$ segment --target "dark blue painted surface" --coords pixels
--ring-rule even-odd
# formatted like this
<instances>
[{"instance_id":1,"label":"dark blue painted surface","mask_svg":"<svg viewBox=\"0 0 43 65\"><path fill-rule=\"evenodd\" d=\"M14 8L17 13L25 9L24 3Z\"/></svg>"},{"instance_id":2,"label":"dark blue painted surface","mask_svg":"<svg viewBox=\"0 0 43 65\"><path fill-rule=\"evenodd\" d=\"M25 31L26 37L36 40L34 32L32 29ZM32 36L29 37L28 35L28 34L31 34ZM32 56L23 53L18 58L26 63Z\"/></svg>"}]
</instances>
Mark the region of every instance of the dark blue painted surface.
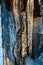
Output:
<instances>
[{"instance_id":1,"label":"dark blue painted surface","mask_svg":"<svg viewBox=\"0 0 43 65\"><path fill-rule=\"evenodd\" d=\"M15 65L14 60L15 62L15 59L12 53L13 48L14 46L14 42L16 39L16 34L17 34L16 30L14 26L15 24L15 20L14 22L13 16L11 11L6 10L4 3L2 3L2 24L3 36L3 43L5 40L6 46L6 55L13 63Z\"/></svg>"}]
</instances>

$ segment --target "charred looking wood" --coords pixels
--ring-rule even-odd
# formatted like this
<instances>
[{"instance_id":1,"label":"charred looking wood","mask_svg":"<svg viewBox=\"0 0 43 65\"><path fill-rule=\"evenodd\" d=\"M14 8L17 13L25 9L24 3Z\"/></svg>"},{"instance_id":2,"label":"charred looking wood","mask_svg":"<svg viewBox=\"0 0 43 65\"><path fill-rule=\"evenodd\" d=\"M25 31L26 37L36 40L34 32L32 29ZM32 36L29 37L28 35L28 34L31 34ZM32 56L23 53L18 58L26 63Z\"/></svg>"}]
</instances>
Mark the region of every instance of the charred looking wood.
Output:
<instances>
[{"instance_id":1,"label":"charred looking wood","mask_svg":"<svg viewBox=\"0 0 43 65\"><path fill-rule=\"evenodd\" d=\"M19 5L20 11L26 11L27 1L28 0L19 0Z\"/></svg>"},{"instance_id":2,"label":"charred looking wood","mask_svg":"<svg viewBox=\"0 0 43 65\"><path fill-rule=\"evenodd\" d=\"M40 17L40 6L38 0L34 0L34 15L33 13L35 19L35 17Z\"/></svg>"},{"instance_id":3,"label":"charred looking wood","mask_svg":"<svg viewBox=\"0 0 43 65\"><path fill-rule=\"evenodd\" d=\"M3 0L0 0L0 6L2 2L2 1Z\"/></svg>"},{"instance_id":4,"label":"charred looking wood","mask_svg":"<svg viewBox=\"0 0 43 65\"><path fill-rule=\"evenodd\" d=\"M27 0L20 0L21 3L20 8L21 6L21 11L25 11L26 10ZM11 10L12 6L11 4L11 0L4 0L5 4L7 10ZM20 4L20 3L19 2L19 4Z\"/></svg>"},{"instance_id":5,"label":"charred looking wood","mask_svg":"<svg viewBox=\"0 0 43 65\"><path fill-rule=\"evenodd\" d=\"M23 9L22 11L26 11L27 1L28 0L21 0L21 4L22 3L24 8Z\"/></svg>"},{"instance_id":6,"label":"charred looking wood","mask_svg":"<svg viewBox=\"0 0 43 65\"><path fill-rule=\"evenodd\" d=\"M26 11L27 1L28 0L23 0L24 6L24 11Z\"/></svg>"},{"instance_id":7,"label":"charred looking wood","mask_svg":"<svg viewBox=\"0 0 43 65\"><path fill-rule=\"evenodd\" d=\"M6 9L10 11L11 9L11 0L4 0Z\"/></svg>"}]
</instances>

